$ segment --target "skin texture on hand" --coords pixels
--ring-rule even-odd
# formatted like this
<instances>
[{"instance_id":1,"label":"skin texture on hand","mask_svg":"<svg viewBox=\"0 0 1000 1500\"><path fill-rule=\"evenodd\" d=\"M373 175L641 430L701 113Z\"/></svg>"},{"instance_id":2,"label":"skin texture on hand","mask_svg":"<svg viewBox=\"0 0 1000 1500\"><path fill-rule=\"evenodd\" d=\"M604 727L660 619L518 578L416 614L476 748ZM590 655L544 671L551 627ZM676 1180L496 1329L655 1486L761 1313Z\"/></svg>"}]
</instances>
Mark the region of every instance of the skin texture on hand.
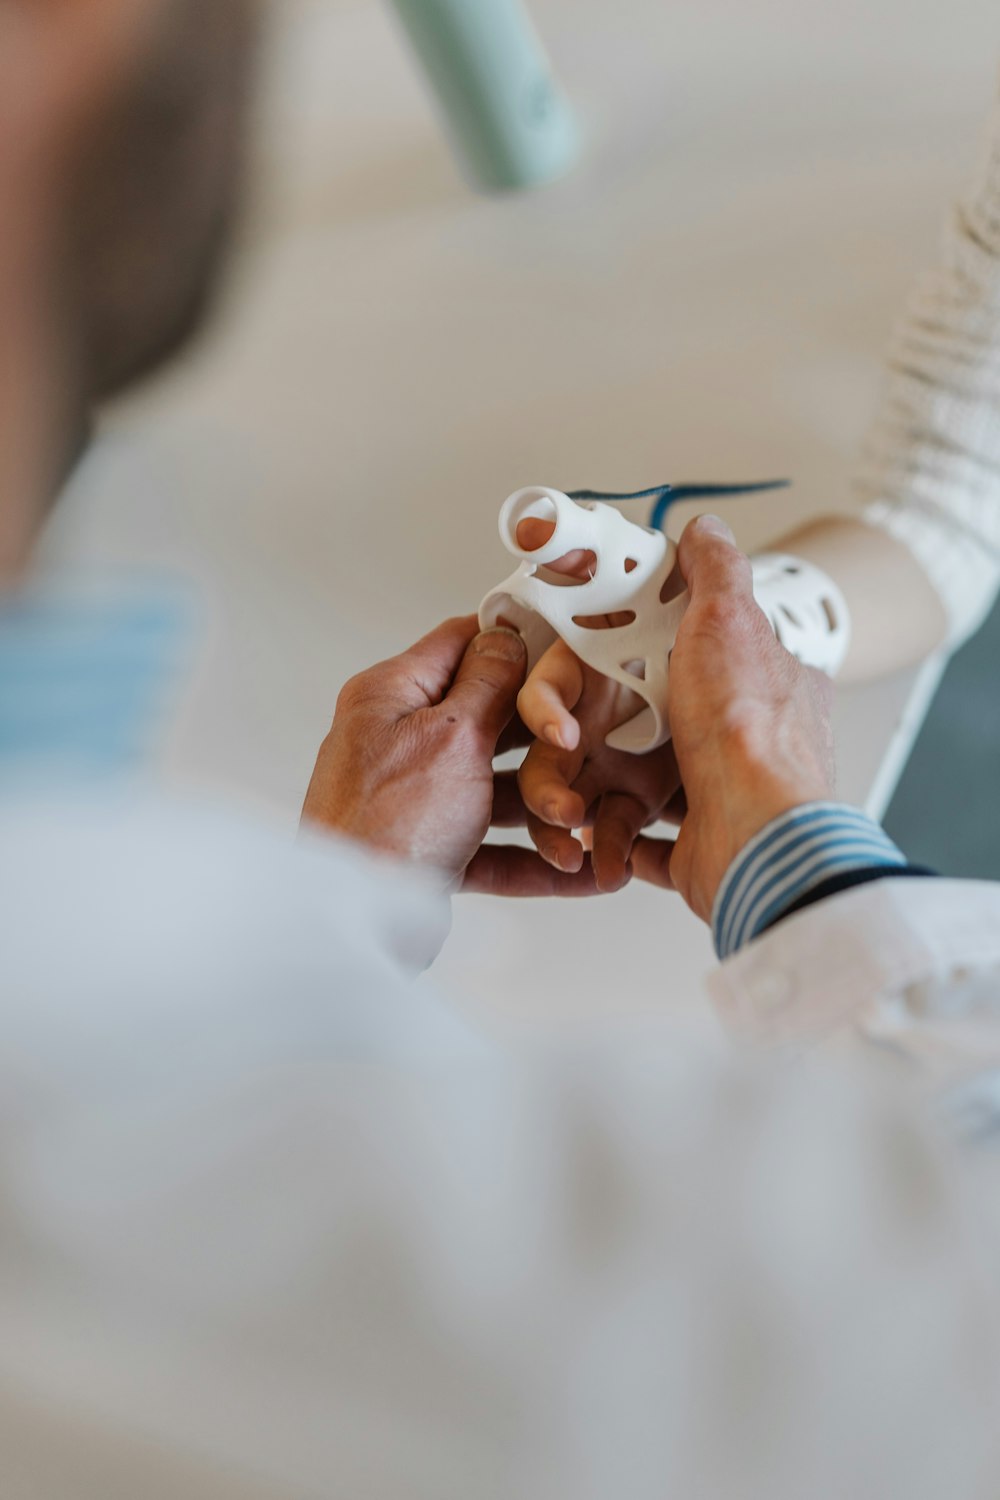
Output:
<instances>
[{"instance_id":1,"label":"skin texture on hand","mask_svg":"<svg viewBox=\"0 0 1000 1500\"><path fill-rule=\"evenodd\" d=\"M672 742L644 757L607 751L603 736L641 706L638 699L570 661L567 647L557 643L537 666L518 699L522 721L539 737L526 756L520 782L532 836L542 853L570 866L584 854L569 830L587 825L599 884L606 889L631 866L639 877L678 890L699 916L708 919L716 891L729 864L751 837L782 811L833 795L834 771L829 712L832 688L825 675L803 667L779 644L753 597L750 564L736 547L728 526L713 517L701 517L688 527L680 541L679 566L692 598L671 653L670 708ZM676 843L644 837L640 830L660 817L681 823Z\"/></svg>"},{"instance_id":2,"label":"skin texture on hand","mask_svg":"<svg viewBox=\"0 0 1000 1500\"><path fill-rule=\"evenodd\" d=\"M342 689L330 732L321 749L303 808L303 823L329 830L405 861L442 871L451 888L517 896L593 894L595 887L589 864L572 875L559 872L528 848L483 844L489 828L524 824L525 812L514 773L494 773L493 757L528 740L515 714L516 698L525 674L525 647L515 632L495 630L479 634L475 616L448 620L407 651L356 676Z\"/></svg>"}]
</instances>

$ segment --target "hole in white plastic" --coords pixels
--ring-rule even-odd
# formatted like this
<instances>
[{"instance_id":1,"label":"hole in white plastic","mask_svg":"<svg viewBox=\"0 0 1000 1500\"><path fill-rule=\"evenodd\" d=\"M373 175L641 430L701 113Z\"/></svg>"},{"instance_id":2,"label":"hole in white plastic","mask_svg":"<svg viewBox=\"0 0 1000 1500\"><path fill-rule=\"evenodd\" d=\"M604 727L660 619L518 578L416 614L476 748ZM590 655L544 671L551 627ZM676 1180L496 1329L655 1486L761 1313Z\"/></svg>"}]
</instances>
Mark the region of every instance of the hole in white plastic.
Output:
<instances>
[{"instance_id":1,"label":"hole in white plastic","mask_svg":"<svg viewBox=\"0 0 1000 1500\"><path fill-rule=\"evenodd\" d=\"M529 488L510 497L501 514L502 531L510 549L535 550L552 537L558 525L559 509L555 499L543 489ZM521 543L518 536L519 529L526 520L533 523L524 534L530 542ZM548 523L547 537L538 523Z\"/></svg>"},{"instance_id":2,"label":"hole in white plastic","mask_svg":"<svg viewBox=\"0 0 1000 1500\"><path fill-rule=\"evenodd\" d=\"M633 623L636 618L636 611L629 610L614 613L589 616L573 616L573 623L583 629L594 630L618 629Z\"/></svg>"},{"instance_id":3,"label":"hole in white plastic","mask_svg":"<svg viewBox=\"0 0 1000 1500\"><path fill-rule=\"evenodd\" d=\"M621 664L621 669L631 676L644 682L646 678L646 661L643 659L633 659Z\"/></svg>"},{"instance_id":4,"label":"hole in white plastic","mask_svg":"<svg viewBox=\"0 0 1000 1500\"><path fill-rule=\"evenodd\" d=\"M821 606L824 612L830 633L834 633L838 627L838 621L835 608L832 602L829 598L824 597L821 601Z\"/></svg>"},{"instance_id":5,"label":"hole in white plastic","mask_svg":"<svg viewBox=\"0 0 1000 1500\"><path fill-rule=\"evenodd\" d=\"M802 628L801 621L799 618L787 605L780 603L777 607L785 617L790 621L792 625L800 629Z\"/></svg>"},{"instance_id":6,"label":"hole in white plastic","mask_svg":"<svg viewBox=\"0 0 1000 1500\"><path fill-rule=\"evenodd\" d=\"M669 603L683 592L685 586L683 576L680 571L679 564L675 564L662 585L659 595L660 602L664 604Z\"/></svg>"},{"instance_id":7,"label":"hole in white plastic","mask_svg":"<svg viewBox=\"0 0 1000 1500\"><path fill-rule=\"evenodd\" d=\"M624 561L624 570L626 574L633 572L638 566L638 560L628 556Z\"/></svg>"},{"instance_id":8,"label":"hole in white plastic","mask_svg":"<svg viewBox=\"0 0 1000 1500\"><path fill-rule=\"evenodd\" d=\"M536 565L534 575L541 581L551 586L560 587L582 586L592 582L598 571L596 554L591 550L577 549L549 562Z\"/></svg>"}]
</instances>

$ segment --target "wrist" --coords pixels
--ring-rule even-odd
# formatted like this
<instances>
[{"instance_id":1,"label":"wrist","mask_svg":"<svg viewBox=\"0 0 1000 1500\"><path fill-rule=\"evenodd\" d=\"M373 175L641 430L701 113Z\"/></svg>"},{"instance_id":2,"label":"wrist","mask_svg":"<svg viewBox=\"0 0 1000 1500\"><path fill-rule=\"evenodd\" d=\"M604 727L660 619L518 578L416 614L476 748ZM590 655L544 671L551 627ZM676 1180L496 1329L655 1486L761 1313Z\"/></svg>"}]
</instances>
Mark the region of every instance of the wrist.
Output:
<instances>
[{"instance_id":1,"label":"wrist","mask_svg":"<svg viewBox=\"0 0 1000 1500\"><path fill-rule=\"evenodd\" d=\"M720 776L717 795L714 799L719 832L715 842L716 854L706 892L706 915L715 907L720 889L730 869L748 847L777 820L804 806L822 805L831 800L832 789L828 778L822 774L800 774L796 777L776 775L770 766L752 763L748 756L727 760L728 777ZM741 768L734 776L730 770L734 763Z\"/></svg>"},{"instance_id":2,"label":"wrist","mask_svg":"<svg viewBox=\"0 0 1000 1500\"><path fill-rule=\"evenodd\" d=\"M738 951L816 886L835 876L874 867L903 868L907 864L902 853L875 822L851 806L825 800L802 803L773 817L740 850L723 876L712 906L711 923L717 954L723 959Z\"/></svg>"}]
</instances>

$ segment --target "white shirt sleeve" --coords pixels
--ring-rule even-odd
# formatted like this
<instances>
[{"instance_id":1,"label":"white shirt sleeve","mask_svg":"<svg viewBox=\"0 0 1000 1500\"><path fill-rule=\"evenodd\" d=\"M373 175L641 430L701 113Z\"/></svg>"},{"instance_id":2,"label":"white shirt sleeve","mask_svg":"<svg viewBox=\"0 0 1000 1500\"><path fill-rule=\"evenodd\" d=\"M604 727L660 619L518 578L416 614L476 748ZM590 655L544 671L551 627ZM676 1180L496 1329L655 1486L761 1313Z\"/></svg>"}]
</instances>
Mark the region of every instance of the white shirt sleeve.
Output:
<instances>
[{"instance_id":1,"label":"white shirt sleeve","mask_svg":"<svg viewBox=\"0 0 1000 1500\"><path fill-rule=\"evenodd\" d=\"M1000 102L995 106L979 164L966 193L948 219L940 267L918 283L890 347L884 398L866 443L857 479L865 519L908 545L939 592L949 620L950 645L956 646L978 626L990 609L1000 582Z\"/></svg>"},{"instance_id":2,"label":"white shirt sleeve","mask_svg":"<svg viewBox=\"0 0 1000 1500\"><path fill-rule=\"evenodd\" d=\"M786 918L727 961L708 981L719 1013L733 1034L760 1043L798 1043L851 1034L891 1048L919 1065L933 1084L946 1087L1000 1068L1000 883L888 877L828 898Z\"/></svg>"},{"instance_id":3,"label":"white shirt sleeve","mask_svg":"<svg viewBox=\"0 0 1000 1500\"><path fill-rule=\"evenodd\" d=\"M715 1500L885 1499L980 1500L999 1475L1000 1331L989 1322L995 1286L946 1164L910 1111L815 1067L755 1071L665 1026L516 1052L489 1045L426 987L406 983L396 950L445 918L440 897L338 845L303 846L203 814L125 806L80 813L63 806L0 818L0 908L5 922L0 1036L0 1441L3 1499L283 1500L368 1494L382 1500L642 1500L709 1495Z\"/></svg>"}]
</instances>

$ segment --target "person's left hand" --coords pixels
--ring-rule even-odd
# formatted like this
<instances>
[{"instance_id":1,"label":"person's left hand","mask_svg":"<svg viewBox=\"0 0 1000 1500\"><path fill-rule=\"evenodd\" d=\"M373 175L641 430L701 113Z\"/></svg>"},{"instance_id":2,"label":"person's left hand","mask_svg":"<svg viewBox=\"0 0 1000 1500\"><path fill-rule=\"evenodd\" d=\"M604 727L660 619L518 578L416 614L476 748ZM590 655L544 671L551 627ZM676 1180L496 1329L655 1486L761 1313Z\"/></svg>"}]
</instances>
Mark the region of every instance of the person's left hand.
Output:
<instances>
[{"instance_id":1,"label":"person's left hand","mask_svg":"<svg viewBox=\"0 0 1000 1500\"><path fill-rule=\"evenodd\" d=\"M488 827L523 824L526 816L514 773L493 773L494 755L527 743L529 737L515 715L516 696L525 677L525 645L513 631L494 630L479 634L475 616L448 620L407 651L356 676L342 689L330 733L322 745L303 809L303 823L325 828L407 861L443 871L453 888L517 896L594 894L596 888L589 862L573 873L560 872L527 848L483 844Z\"/></svg>"}]
</instances>

